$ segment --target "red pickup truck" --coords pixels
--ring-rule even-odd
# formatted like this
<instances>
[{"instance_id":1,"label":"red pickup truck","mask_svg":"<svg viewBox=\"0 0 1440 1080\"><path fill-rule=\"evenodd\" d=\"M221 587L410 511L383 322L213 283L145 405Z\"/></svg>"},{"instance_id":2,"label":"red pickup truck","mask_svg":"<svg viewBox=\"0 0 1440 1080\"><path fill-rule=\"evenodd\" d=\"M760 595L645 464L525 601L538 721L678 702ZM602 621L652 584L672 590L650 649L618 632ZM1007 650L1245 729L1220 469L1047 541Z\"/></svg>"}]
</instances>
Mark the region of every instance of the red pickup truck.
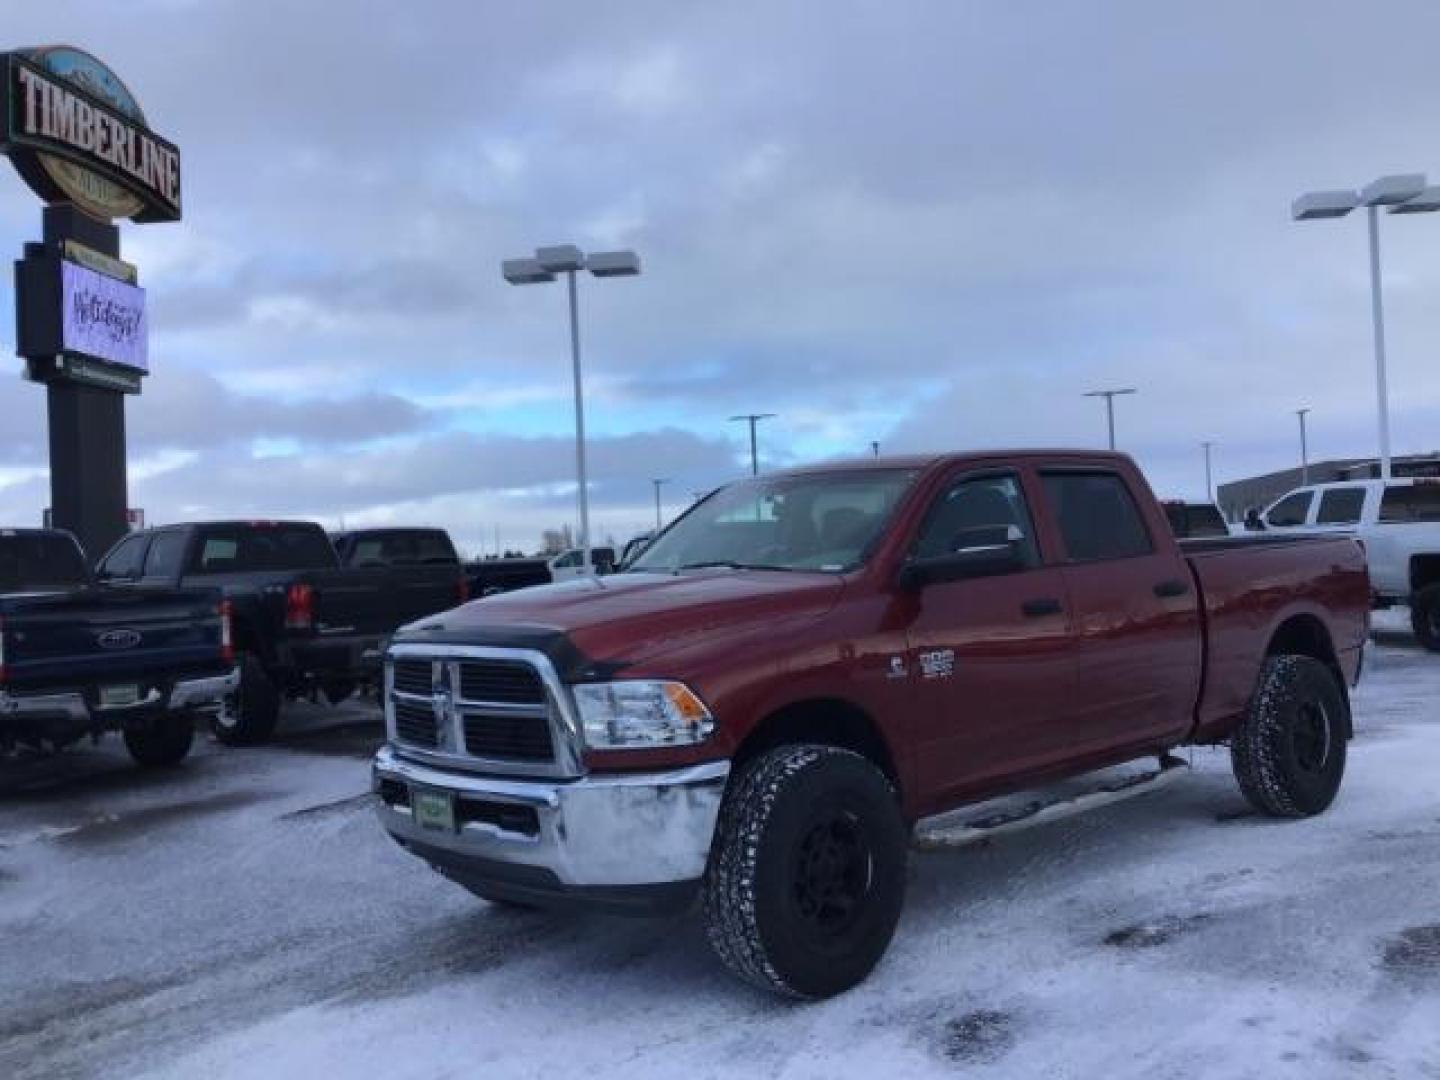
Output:
<instances>
[{"instance_id":1,"label":"red pickup truck","mask_svg":"<svg viewBox=\"0 0 1440 1080\"><path fill-rule=\"evenodd\" d=\"M1351 729L1348 689L1360 676L1370 597L1363 553L1351 538L1232 538L1177 543L1150 488L1127 456L1097 452L1027 451L880 460L807 468L744 480L709 495L660 535L625 573L487 598L402 628L387 652L384 699L389 738L373 765L379 816L392 837L444 875L494 903L582 905L644 913L701 900L711 943L729 969L750 982L799 998L837 994L865 977L889 945L902 904L907 847L922 819L993 797L1153 755L1169 766L1175 746L1229 742L1239 787L1260 812L1285 818L1319 814L1337 795Z\"/></svg>"}]
</instances>

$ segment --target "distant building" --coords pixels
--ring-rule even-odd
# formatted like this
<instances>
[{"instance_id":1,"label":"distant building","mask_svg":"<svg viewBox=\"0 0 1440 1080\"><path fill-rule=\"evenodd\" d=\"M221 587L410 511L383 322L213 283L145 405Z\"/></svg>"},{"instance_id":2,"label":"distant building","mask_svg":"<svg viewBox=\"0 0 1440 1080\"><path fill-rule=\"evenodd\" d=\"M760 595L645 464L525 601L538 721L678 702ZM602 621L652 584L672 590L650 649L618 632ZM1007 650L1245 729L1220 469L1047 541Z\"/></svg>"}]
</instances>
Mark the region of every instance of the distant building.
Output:
<instances>
[{"instance_id":1,"label":"distant building","mask_svg":"<svg viewBox=\"0 0 1440 1080\"><path fill-rule=\"evenodd\" d=\"M1296 467L1259 476L1219 484L1216 492L1218 505L1229 522L1241 522L1249 509L1265 507L1289 491L1305 484L1301 468ZM1308 483L1313 484L1349 480L1379 478L1379 461L1370 457L1313 462L1308 467ZM1423 455L1396 456L1392 460L1392 472L1395 477L1440 476L1440 452Z\"/></svg>"}]
</instances>

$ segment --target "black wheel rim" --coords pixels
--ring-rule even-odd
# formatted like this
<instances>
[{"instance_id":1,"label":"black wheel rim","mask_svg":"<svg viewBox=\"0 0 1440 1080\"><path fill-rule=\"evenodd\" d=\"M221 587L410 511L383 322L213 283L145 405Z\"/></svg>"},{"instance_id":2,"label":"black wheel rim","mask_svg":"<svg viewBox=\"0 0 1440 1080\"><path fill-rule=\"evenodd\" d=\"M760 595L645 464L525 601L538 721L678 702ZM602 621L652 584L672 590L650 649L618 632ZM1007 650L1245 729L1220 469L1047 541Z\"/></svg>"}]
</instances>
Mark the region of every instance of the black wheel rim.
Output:
<instances>
[{"instance_id":1,"label":"black wheel rim","mask_svg":"<svg viewBox=\"0 0 1440 1080\"><path fill-rule=\"evenodd\" d=\"M1292 742L1296 763L1303 770L1311 774L1322 772L1329 758L1330 750L1330 724L1328 714L1322 705L1316 702L1307 702L1300 706L1292 731Z\"/></svg>"},{"instance_id":2,"label":"black wheel rim","mask_svg":"<svg viewBox=\"0 0 1440 1080\"><path fill-rule=\"evenodd\" d=\"M797 913L813 935L823 940L842 937L860 917L872 886L874 860L863 826L852 813L838 812L811 826L800 843L795 866L793 892Z\"/></svg>"}]
</instances>

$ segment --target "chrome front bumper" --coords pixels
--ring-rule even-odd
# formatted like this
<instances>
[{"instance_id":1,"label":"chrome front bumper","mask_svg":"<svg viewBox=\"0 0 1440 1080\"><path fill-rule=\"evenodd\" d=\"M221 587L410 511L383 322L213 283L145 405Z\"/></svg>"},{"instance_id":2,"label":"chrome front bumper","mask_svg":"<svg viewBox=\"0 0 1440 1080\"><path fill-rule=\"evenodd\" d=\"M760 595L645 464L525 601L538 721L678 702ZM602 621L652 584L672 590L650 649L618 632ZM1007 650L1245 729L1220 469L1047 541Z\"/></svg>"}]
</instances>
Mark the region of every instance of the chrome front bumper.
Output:
<instances>
[{"instance_id":1,"label":"chrome front bumper","mask_svg":"<svg viewBox=\"0 0 1440 1080\"><path fill-rule=\"evenodd\" d=\"M0 716L43 719L53 717L79 722L101 717L121 719L128 713L158 708L168 711L219 706L224 698L238 690L241 672L237 666L224 675L177 681L167 695L153 688L143 699L127 705L91 707L79 692L53 694L13 695L0 689Z\"/></svg>"},{"instance_id":2,"label":"chrome front bumper","mask_svg":"<svg viewBox=\"0 0 1440 1080\"><path fill-rule=\"evenodd\" d=\"M729 762L714 762L663 772L585 776L571 780L484 777L442 770L402 758L388 744L379 751L372 768L380 821L397 841L432 863L476 871L469 876L484 879L487 867L518 867L540 872L561 890L661 885L695 881L703 876L730 767ZM419 825L407 801L416 788L451 793L457 808L457 829L447 832ZM467 803L473 808L517 808L523 821L535 823L534 831L516 831L488 821L466 820L458 813ZM403 790L406 800L386 801Z\"/></svg>"}]
</instances>

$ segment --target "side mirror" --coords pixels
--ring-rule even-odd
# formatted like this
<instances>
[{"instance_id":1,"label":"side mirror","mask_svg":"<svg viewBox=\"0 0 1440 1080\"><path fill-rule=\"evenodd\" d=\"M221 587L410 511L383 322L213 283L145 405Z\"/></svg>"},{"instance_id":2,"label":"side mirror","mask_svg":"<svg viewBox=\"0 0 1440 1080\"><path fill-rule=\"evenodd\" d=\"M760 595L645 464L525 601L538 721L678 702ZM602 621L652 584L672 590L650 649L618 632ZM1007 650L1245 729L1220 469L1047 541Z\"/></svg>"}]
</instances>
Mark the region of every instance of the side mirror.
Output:
<instances>
[{"instance_id":1,"label":"side mirror","mask_svg":"<svg viewBox=\"0 0 1440 1080\"><path fill-rule=\"evenodd\" d=\"M1011 573L1025 568L1025 561L1017 542L1009 542L964 548L952 553L910 560L901 568L899 581L902 588L917 589L929 584Z\"/></svg>"},{"instance_id":2,"label":"side mirror","mask_svg":"<svg viewBox=\"0 0 1440 1080\"><path fill-rule=\"evenodd\" d=\"M1258 509L1252 508L1245 514L1244 526L1247 531L1265 531L1267 527Z\"/></svg>"}]
</instances>

